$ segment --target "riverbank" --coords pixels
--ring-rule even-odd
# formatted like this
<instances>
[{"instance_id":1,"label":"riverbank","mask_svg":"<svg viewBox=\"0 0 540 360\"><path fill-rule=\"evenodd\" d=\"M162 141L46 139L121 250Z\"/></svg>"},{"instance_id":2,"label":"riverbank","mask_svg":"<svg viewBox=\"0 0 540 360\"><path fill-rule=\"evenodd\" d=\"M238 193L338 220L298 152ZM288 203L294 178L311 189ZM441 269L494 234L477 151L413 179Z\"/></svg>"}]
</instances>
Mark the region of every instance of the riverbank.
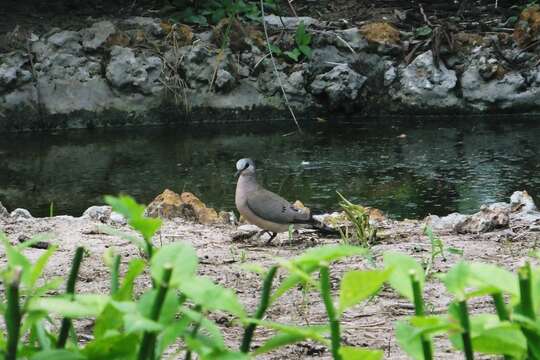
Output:
<instances>
[{"instance_id":1,"label":"riverbank","mask_svg":"<svg viewBox=\"0 0 540 360\"><path fill-rule=\"evenodd\" d=\"M382 16L380 11L374 11L371 17L351 22L308 17L282 17L267 15L264 19L274 50L274 62L269 55L263 27L257 23L223 20L213 27L190 26L170 20L168 16L94 17L70 24L68 28L18 26L3 35L0 57L0 132L73 128L114 127L201 122L234 122L258 119L287 119L291 108L301 122L317 119L332 121L336 113L356 117L392 114L496 114L535 113L540 111L540 71L537 50L539 7L512 9L507 15L493 18L496 24L487 29L447 23L453 17L428 17L422 27L415 19L417 9L403 10L405 15ZM300 40L308 50L300 52Z\"/></svg>"},{"instance_id":2,"label":"riverbank","mask_svg":"<svg viewBox=\"0 0 540 360\"><path fill-rule=\"evenodd\" d=\"M478 214L465 218L456 214L443 218L431 217L424 220L393 221L381 216L373 217L373 222L378 228L379 239L371 247L373 259L378 267L382 262L381 254L388 250L406 252L426 264L430 261L433 245L422 229L428 222L443 242L444 255L433 257L432 273L445 272L461 259L497 264L514 271L537 247L540 215L531 199L526 193L516 192L508 203L485 206ZM280 234L272 245L264 245L264 239L248 239L238 236L240 229L228 219L214 218L207 226L196 222L204 218L197 216L190 221L177 217L171 212L165 213L173 219L165 219L162 229L153 239L156 246L173 242L188 242L196 248L200 261L200 273L208 276L218 283L233 289L247 308L253 310L257 305L257 297L261 284L258 276L241 268L243 264L254 263L267 268L280 258L290 258L318 245L337 243L340 239L321 237L311 232L302 232L289 241L287 234ZM77 246L84 246L87 250L79 275L79 291L105 293L109 292L109 272L103 261L103 253L112 246L121 256L122 274L129 260L141 256L135 246L117 235L110 235L102 229L105 224L123 233L134 234L121 217L103 208L94 208L81 217L59 216L48 218L33 218L20 209L10 215L0 209L0 229L5 232L12 243L23 242L36 235L50 234L48 238L24 251L34 262L43 252L45 246L53 244L59 247L45 271L45 277L63 276L68 272L73 252ZM410 302L400 298L388 288L384 288L375 299L346 312L343 318L343 342L349 345L383 349L387 359L407 359L394 340L394 322L414 313ZM285 323L308 324L314 325L326 322L324 307L317 296L305 295L301 288L291 290L268 310L268 319ZM298 358L307 359L316 358L329 359L330 355L325 348L310 342L303 342L260 357L262 359ZM426 301L435 314L445 313L450 297L444 290L443 284L435 279L426 282L425 295ZM224 316L214 319L221 327L228 345L238 344L242 332ZM342 260L332 267L332 279L338 280L346 270L371 267L367 259L360 261ZM437 359L454 359L456 354L446 339L436 338ZM475 299L468 304L472 312L493 312L491 301L486 297ZM93 323L81 320L75 322L80 341L87 341L92 335ZM151 285L145 273L136 283L137 294ZM270 332L257 332L255 346L271 336ZM0 267L5 265L5 252L0 252ZM195 203L191 197L182 196L185 202ZM204 213L208 220L208 212L195 211L196 215Z\"/></svg>"}]
</instances>

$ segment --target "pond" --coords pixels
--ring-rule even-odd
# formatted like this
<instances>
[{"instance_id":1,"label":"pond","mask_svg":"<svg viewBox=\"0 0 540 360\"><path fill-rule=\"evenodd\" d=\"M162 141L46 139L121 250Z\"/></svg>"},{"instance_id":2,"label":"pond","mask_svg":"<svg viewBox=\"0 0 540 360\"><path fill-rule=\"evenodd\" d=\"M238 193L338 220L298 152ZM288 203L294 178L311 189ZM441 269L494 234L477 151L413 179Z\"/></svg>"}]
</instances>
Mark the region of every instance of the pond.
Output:
<instances>
[{"instance_id":1,"label":"pond","mask_svg":"<svg viewBox=\"0 0 540 360\"><path fill-rule=\"evenodd\" d=\"M350 123L324 123L311 125L303 135L296 134L288 122L268 124L260 123L233 125L180 126L175 128L142 128L138 129L67 131L50 134L2 134L0 140L0 201L10 210L19 207L28 208L34 216L47 216L53 202L55 215L66 214L78 216L89 206L103 203L102 194L128 193L146 204L166 188L179 192L192 191L210 206L223 210L234 210L235 161L243 157L252 157L257 163L260 183L290 200L299 199L310 207L323 210L338 209L336 190L354 202L379 208L395 218L421 218L429 214L445 214L456 211L466 213L475 212L482 203L507 200L514 190L526 190L533 196L537 196L540 183L540 121L515 118L483 119L423 118L391 118L387 119L357 120Z\"/></svg>"}]
</instances>

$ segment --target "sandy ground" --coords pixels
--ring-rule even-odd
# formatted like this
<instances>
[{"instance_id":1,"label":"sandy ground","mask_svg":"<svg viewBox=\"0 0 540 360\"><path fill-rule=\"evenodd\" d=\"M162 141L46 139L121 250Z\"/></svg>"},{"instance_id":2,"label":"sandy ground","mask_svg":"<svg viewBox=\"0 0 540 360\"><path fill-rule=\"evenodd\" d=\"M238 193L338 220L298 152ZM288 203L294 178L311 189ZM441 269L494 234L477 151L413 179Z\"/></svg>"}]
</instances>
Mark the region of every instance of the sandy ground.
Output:
<instances>
[{"instance_id":1,"label":"sandy ground","mask_svg":"<svg viewBox=\"0 0 540 360\"><path fill-rule=\"evenodd\" d=\"M267 267L274 263L276 258L290 258L313 246L338 242L338 239L327 239L308 234L297 235L292 243L287 241L287 234L279 235L274 244L267 247L263 241L233 242L230 238L237 228L231 225L205 226L177 219L173 221L167 220L155 240L156 245L179 241L189 242L195 247L200 258L200 273L209 276L219 283L235 290L245 306L251 311L256 307L261 284L259 277L240 268L243 262L260 264ZM83 245L88 251L81 268L77 286L79 292L93 292L106 293L109 289L109 274L101 256L108 247L115 247L122 256L122 271L126 268L128 261L138 256L138 250L131 244L115 236L106 235L98 230L99 222L85 218L60 217L28 219L0 219L0 230L6 233L12 243L37 234L48 233L59 247L46 269L45 276L67 276L75 247ZM394 340L394 321L412 314L412 305L388 288L383 288L376 298L345 313L343 320L343 343L350 345L384 349L386 359L407 359ZM536 233L519 233L518 239L512 230L508 229L484 234L465 235L440 234L445 246L464 250L463 259L495 263L514 270L536 245L538 239ZM422 234L422 221L384 222L379 231L384 237L372 248L377 264L382 263L382 254L389 250L401 251L425 260L429 259L431 246L428 238ZM268 318L280 322L294 324L321 324L325 322L324 306L316 292L305 295L299 289L292 289L268 310ZM327 359L331 358L327 349L317 344L303 342L260 357L260 359ZM437 279L432 279L426 287L426 297L429 309L435 313L443 313L450 299ZM348 270L369 267L367 261L356 258L335 263L331 270L332 284L335 291L343 273ZM221 325L227 342L233 347L238 347L242 330L230 324L228 316L220 315L213 318ZM462 359L462 354L450 351L450 343L442 337L436 341L436 359ZM438 258L434 266L435 272L446 271L460 259L460 255L446 254L446 260ZM470 305L473 312L494 312L488 298L472 301ZM91 336L92 322L80 320L76 325L82 340ZM254 345L260 344L272 334L267 331L261 330L256 332ZM150 286L148 278L145 274L138 282L136 291L141 292ZM25 252L34 261L44 250L30 248ZM0 252L0 267L5 265L5 254L2 248ZM116 226L126 232L132 231L126 226ZM285 275L281 271L278 280Z\"/></svg>"}]
</instances>

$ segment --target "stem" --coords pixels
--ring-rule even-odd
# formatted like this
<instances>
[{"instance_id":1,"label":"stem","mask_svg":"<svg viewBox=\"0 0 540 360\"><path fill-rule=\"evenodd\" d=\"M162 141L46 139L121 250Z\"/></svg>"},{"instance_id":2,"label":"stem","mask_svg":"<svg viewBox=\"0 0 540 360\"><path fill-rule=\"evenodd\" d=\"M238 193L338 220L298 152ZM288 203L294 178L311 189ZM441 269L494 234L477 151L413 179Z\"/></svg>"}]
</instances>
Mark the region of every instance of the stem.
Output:
<instances>
[{"instance_id":1,"label":"stem","mask_svg":"<svg viewBox=\"0 0 540 360\"><path fill-rule=\"evenodd\" d=\"M191 332L191 337L193 337L194 338L197 334L200 328L201 323L203 318L203 314L201 312L201 316L200 319L195 325ZM191 360L192 358L192 352L189 348L185 355L185 360ZM202 312L202 308L200 305L196 305L198 306L195 306L195 310L200 312L201 310Z\"/></svg>"},{"instance_id":2,"label":"stem","mask_svg":"<svg viewBox=\"0 0 540 360\"><path fill-rule=\"evenodd\" d=\"M501 321L506 321L510 319L505 304L502 294L499 292L492 294L492 299L498 316Z\"/></svg>"},{"instance_id":3,"label":"stem","mask_svg":"<svg viewBox=\"0 0 540 360\"><path fill-rule=\"evenodd\" d=\"M158 321L159 317L168 289L168 287L172 272L172 266L166 265L162 276L162 280L157 292L153 305L151 310L150 319L154 321ZM154 352L156 336L154 333L148 332L144 332L138 356L138 360L149 359L147 358L154 359Z\"/></svg>"},{"instance_id":4,"label":"stem","mask_svg":"<svg viewBox=\"0 0 540 360\"><path fill-rule=\"evenodd\" d=\"M112 266L111 271L111 295L115 295L119 288L119 276L120 262L121 258L120 255L115 255L114 257Z\"/></svg>"},{"instance_id":5,"label":"stem","mask_svg":"<svg viewBox=\"0 0 540 360\"><path fill-rule=\"evenodd\" d=\"M469 315L468 313L467 304L465 300L459 301L460 319L461 325L463 329L462 338L466 360L473 360L474 358L473 350L472 345L470 325Z\"/></svg>"},{"instance_id":6,"label":"stem","mask_svg":"<svg viewBox=\"0 0 540 360\"><path fill-rule=\"evenodd\" d=\"M21 324L20 324L22 315L21 314L19 299L19 291L20 279L22 271L22 267L16 267L14 270L12 279L6 288L7 306L5 316L5 320L7 331L7 352L5 358L7 360L15 360L17 357L17 350Z\"/></svg>"},{"instance_id":7,"label":"stem","mask_svg":"<svg viewBox=\"0 0 540 360\"><path fill-rule=\"evenodd\" d=\"M509 321L510 318L503 298L502 293L498 292L491 295L498 316L500 321ZM504 355L504 360L509 360L513 359L512 357L508 355Z\"/></svg>"},{"instance_id":8,"label":"stem","mask_svg":"<svg viewBox=\"0 0 540 360\"><path fill-rule=\"evenodd\" d=\"M519 269L518 274L519 278L521 309L524 315L533 320L536 318L533 306L532 298L531 285L531 272L530 263L527 262L524 266Z\"/></svg>"},{"instance_id":9,"label":"stem","mask_svg":"<svg viewBox=\"0 0 540 360\"><path fill-rule=\"evenodd\" d=\"M84 248L79 246L76 250L66 287L66 294L70 295L72 299L75 292L75 286L78 274L84 253ZM68 337L71 324L71 319L65 316L62 320L59 336L57 342L57 348L64 348Z\"/></svg>"},{"instance_id":10,"label":"stem","mask_svg":"<svg viewBox=\"0 0 540 360\"><path fill-rule=\"evenodd\" d=\"M519 283L520 289L520 303L521 313L533 321L536 321L536 315L534 310L531 287L532 277L530 263L528 262L518 270ZM528 353L531 359L536 359L538 352L537 348L540 341L540 336L535 332L522 326L522 330L527 340Z\"/></svg>"},{"instance_id":11,"label":"stem","mask_svg":"<svg viewBox=\"0 0 540 360\"><path fill-rule=\"evenodd\" d=\"M262 292L261 296L260 303L255 314L254 318L258 320L262 319L268 307L272 284L272 283L277 271L277 266L272 266L269 270L265 278L263 283ZM240 349L240 351L244 353L248 353L250 349L250 346L256 326L256 323L250 323L245 329Z\"/></svg>"},{"instance_id":12,"label":"stem","mask_svg":"<svg viewBox=\"0 0 540 360\"><path fill-rule=\"evenodd\" d=\"M340 348L340 334L339 321L336 316L336 312L332 300L330 290L330 283L329 270L328 266L323 266L320 270L320 276L321 296L324 302L330 325L331 333L331 349L332 355L334 360L341 360L342 358L339 352Z\"/></svg>"},{"instance_id":13,"label":"stem","mask_svg":"<svg viewBox=\"0 0 540 360\"><path fill-rule=\"evenodd\" d=\"M419 279L415 271L411 271L410 276L412 287L413 293L413 297L415 309L415 316L423 316L425 315L423 298ZM429 360L433 359L432 347L430 339L426 335L422 335L421 340L424 360Z\"/></svg>"}]
</instances>

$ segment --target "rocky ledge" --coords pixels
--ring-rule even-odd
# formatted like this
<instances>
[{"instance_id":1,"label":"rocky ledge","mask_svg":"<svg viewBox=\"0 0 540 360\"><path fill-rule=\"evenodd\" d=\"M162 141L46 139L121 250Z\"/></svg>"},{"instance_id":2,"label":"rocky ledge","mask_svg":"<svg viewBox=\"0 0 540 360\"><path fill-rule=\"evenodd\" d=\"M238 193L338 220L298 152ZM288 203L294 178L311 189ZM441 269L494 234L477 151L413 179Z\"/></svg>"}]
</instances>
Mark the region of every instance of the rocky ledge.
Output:
<instances>
[{"instance_id":1,"label":"rocky ledge","mask_svg":"<svg viewBox=\"0 0 540 360\"><path fill-rule=\"evenodd\" d=\"M173 24L158 18L140 17L118 20L102 20L78 31L54 29L44 34L25 33L17 30L7 35L13 42L13 51L0 55L0 131L119 126L196 121L233 121L289 117L281 89L299 117L346 113L377 115L408 112L412 114L500 113L533 112L540 110L540 64L533 41L539 34L540 6L526 9L513 33L484 34L452 33L452 41L432 48L427 41L418 41L409 33L400 32L389 23L370 23L359 28L337 29L313 18L280 18L268 15L265 20L271 34L283 33L282 44L295 44L295 30L302 22L311 36L311 56L296 63L277 55L275 70L260 27L223 21L211 30L198 32L183 24ZM229 30L228 46L222 46L225 29Z\"/></svg>"}]
</instances>

